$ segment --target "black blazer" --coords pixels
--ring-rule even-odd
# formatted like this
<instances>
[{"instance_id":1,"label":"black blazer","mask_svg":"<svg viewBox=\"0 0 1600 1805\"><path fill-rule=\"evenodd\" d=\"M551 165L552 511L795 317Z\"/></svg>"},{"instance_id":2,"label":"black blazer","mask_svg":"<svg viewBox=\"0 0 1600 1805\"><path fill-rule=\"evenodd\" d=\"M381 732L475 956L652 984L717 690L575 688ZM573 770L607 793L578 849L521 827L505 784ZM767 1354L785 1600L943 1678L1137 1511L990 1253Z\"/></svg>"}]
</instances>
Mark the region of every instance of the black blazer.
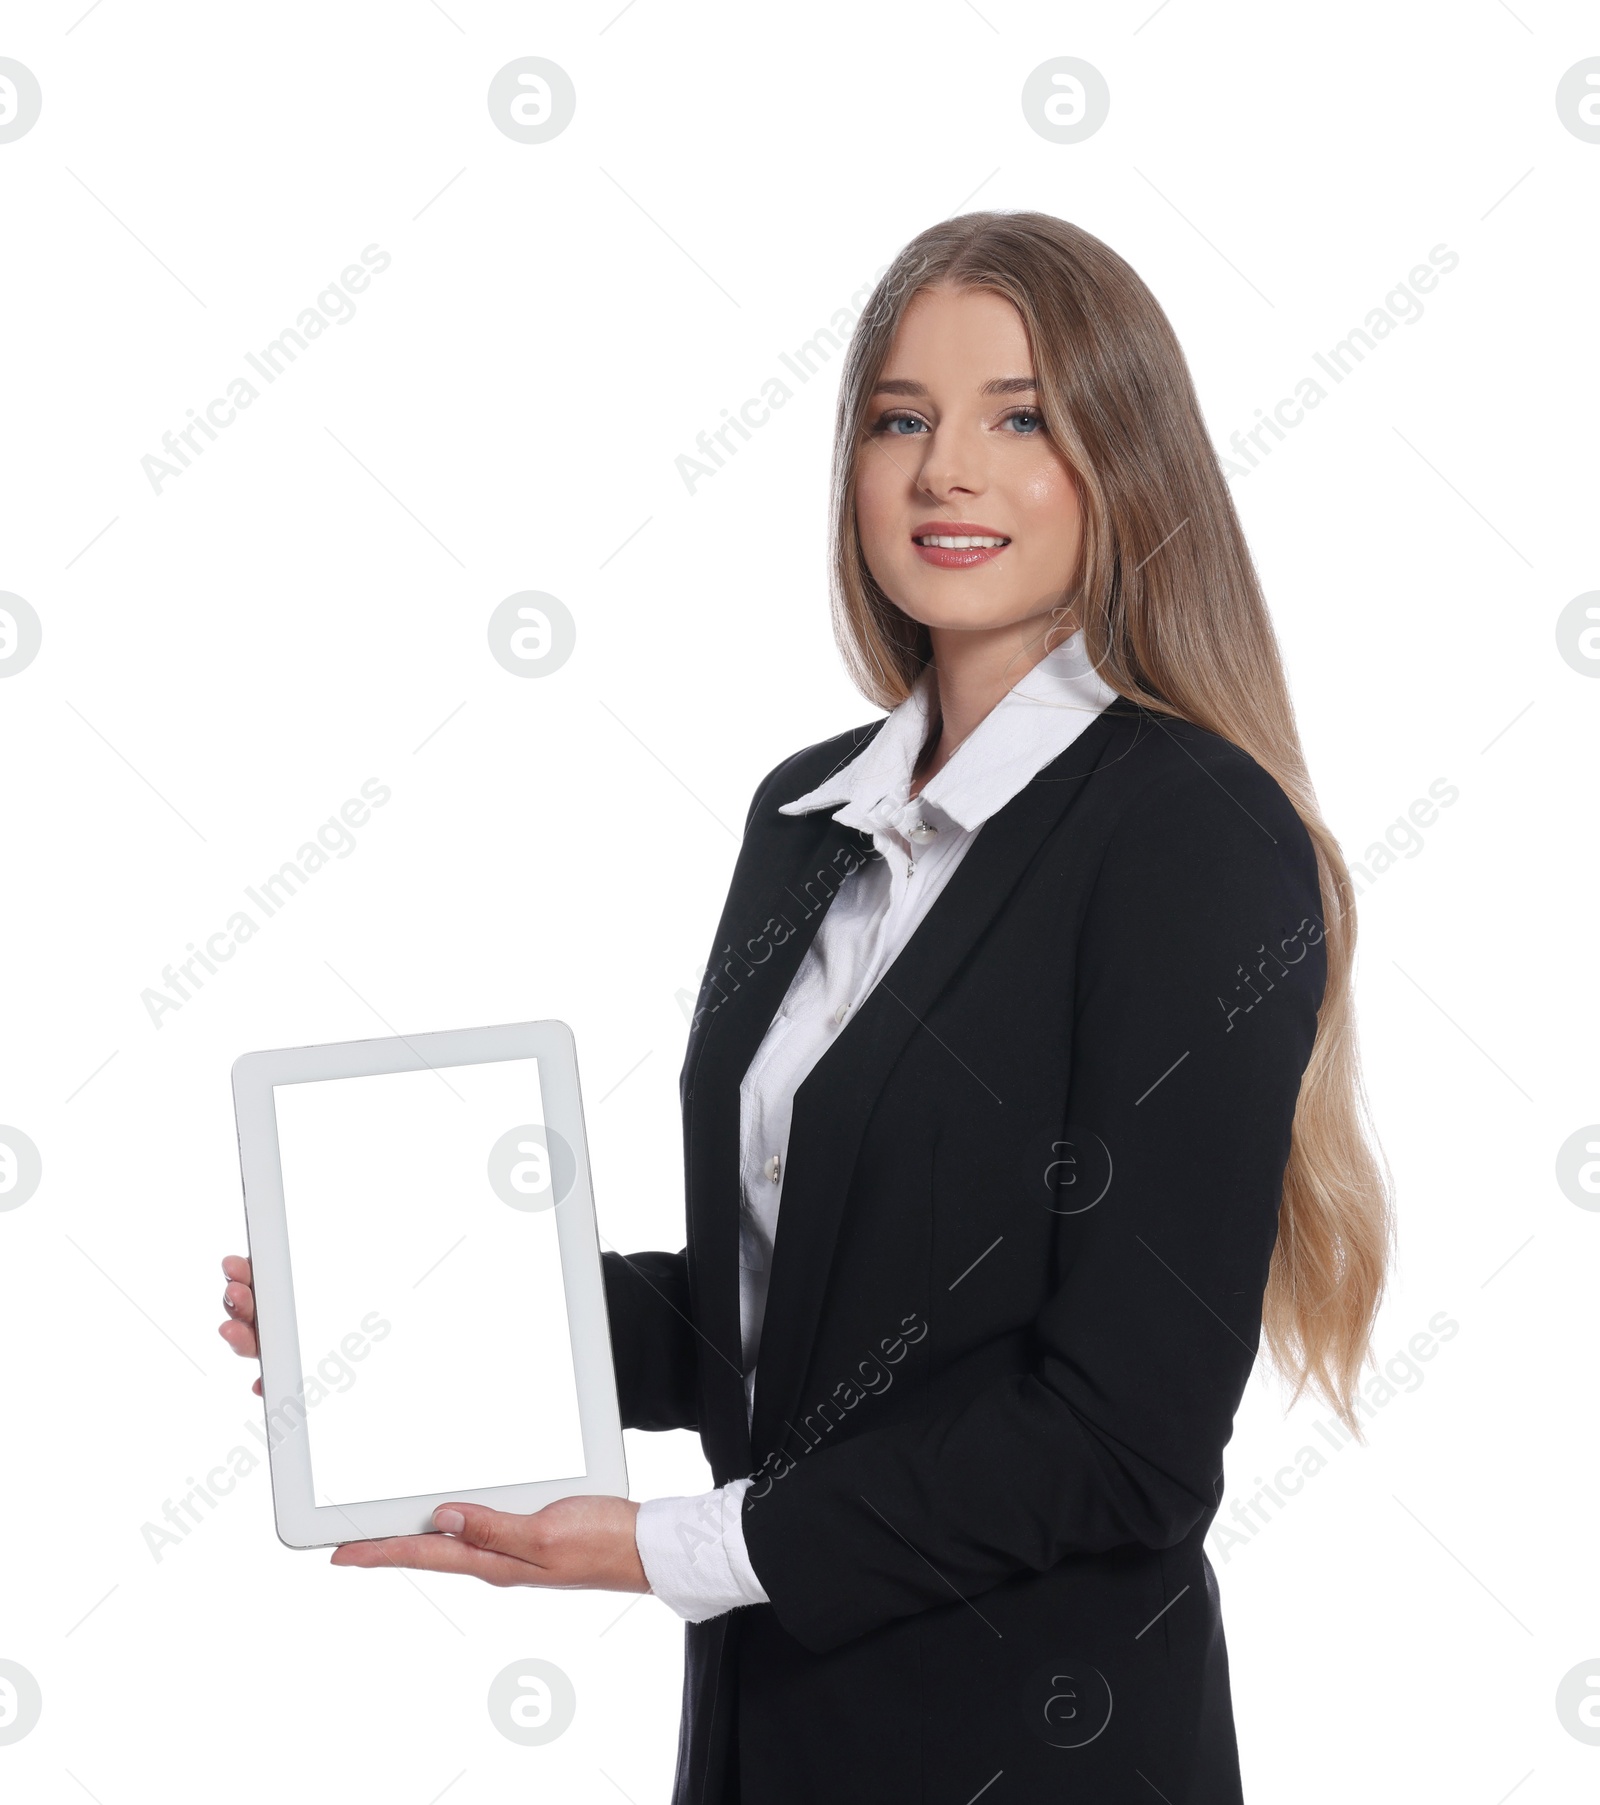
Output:
<instances>
[{"instance_id":1,"label":"black blazer","mask_svg":"<svg viewBox=\"0 0 1600 1805\"><path fill-rule=\"evenodd\" d=\"M717 1483L754 1474L743 1514L748 1554L771 1601L689 1627L675 1805L948 1804L1237 1805L1241 1792L1218 1589L1202 1543L1223 1494L1223 1452L1254 1357L1297 1096L1327 971L1313 843L1276 780L1227 740L1119 700L991 819L902 953L796 1092L750 1432L746 1429L738 1311L739 1084L838 885L874 848L825 809L790 818L777 810L857 754L881 722L806 749L771 772L754 799L682 1067L688 1243L684 1252L604 1256L623 1423L645 1429L697 1428Z\"/></svg>"}]
</instances>

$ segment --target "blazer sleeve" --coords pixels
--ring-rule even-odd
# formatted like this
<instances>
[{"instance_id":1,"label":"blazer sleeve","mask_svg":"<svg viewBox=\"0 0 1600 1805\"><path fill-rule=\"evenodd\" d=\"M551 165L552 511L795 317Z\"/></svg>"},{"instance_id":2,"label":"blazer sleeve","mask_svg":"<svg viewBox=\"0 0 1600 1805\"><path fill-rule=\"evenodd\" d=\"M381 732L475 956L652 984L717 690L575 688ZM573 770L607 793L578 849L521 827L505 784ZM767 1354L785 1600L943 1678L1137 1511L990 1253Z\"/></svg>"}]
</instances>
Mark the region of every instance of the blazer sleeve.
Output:
<instances>
[{"instance_id":1,"label":"blazer sleeve","mask_svg":"<svg viewBox=\"0 0 1600 1805\"><path fill-rule=\"evenodd\" d=\"M604 1286L621 1420L625 1428L660 1430L697 1427L695 1332L692 1325L685 1253L645 1252L626 1254L607 1252L602 1255Z\"/></svg>"},{"instance_id":2,"label":"blazer sleeve","mask_svg":"<svg viewBox=\"0 0 1600 1805\"><path fill-rule=\"evenodd\" d=\"M1070 1075L1063 1120L1101 1134L1113 1157L1111 1187L1091 1211L1062 1219L1058 1285L1033 1325L1031 1369L806 1455L744 1501L748 1555L784 1629L818 1653L901 1617L978 1595L1015 1574L1127 1544L1159 1549L1179 1543L1218 1502L1223 1450L1253 1364L1297 1096L1314 1038L1327 971L1313 843L1279 785L1252 760L1224 766L1220 778L1192 759L1139 792L1109 837L1089 899L1078 948Z\"/></svg>"}]
</instances>

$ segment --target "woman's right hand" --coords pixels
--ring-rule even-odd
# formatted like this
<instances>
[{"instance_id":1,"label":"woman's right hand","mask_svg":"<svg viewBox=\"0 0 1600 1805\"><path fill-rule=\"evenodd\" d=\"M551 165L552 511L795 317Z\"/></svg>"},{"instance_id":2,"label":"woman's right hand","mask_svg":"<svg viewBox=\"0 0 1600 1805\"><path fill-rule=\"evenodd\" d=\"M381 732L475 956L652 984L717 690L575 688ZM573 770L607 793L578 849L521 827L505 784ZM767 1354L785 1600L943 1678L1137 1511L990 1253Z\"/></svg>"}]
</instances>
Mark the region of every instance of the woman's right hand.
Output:
<instances>
[{"instance_id":1,"label":"woman's right hand","mask_svg":"<svg viewBox=\"0 0 1600 1805\"><path fill-rule=\"evenodd\" d=\"M228 1280L222 1297L230 1319L219 1326L219 1334L241 1357L260 1358L256 1329L252 1271L249 1260L243 1256L231 1255L223 1257L222 1268ZM262 1379L258 1375L251 1389L258 1395L262 1395Z\"/></svg>"}]
</instances>

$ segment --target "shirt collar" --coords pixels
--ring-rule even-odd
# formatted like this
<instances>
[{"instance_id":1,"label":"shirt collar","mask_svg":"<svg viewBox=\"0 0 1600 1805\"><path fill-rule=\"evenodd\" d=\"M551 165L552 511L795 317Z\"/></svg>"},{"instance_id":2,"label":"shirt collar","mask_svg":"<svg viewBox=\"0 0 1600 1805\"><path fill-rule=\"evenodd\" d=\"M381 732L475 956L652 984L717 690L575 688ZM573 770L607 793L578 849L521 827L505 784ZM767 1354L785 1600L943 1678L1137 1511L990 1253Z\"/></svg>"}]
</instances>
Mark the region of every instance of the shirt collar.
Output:
<instances>
[{"instance_id":1,"label":"shirt collar","mask_svg":"<svg viewBox=\"0 0 1600 1805\"><path fill-rule=\"evenodd\" d=\"M812 790L780 806L780 813L794 815L832 806L840 823L869 831L909 813L936 822L941 816L972 832L1022 790L1035 775L1066 749L1117 694L1090 667L1081 629L1039 662L994 706L912 804L907 801L914 765L925 740L934 692L934 673L924 670L907 699L890 712L881 729L859 755Z\"/></svg>"}]
</instances>

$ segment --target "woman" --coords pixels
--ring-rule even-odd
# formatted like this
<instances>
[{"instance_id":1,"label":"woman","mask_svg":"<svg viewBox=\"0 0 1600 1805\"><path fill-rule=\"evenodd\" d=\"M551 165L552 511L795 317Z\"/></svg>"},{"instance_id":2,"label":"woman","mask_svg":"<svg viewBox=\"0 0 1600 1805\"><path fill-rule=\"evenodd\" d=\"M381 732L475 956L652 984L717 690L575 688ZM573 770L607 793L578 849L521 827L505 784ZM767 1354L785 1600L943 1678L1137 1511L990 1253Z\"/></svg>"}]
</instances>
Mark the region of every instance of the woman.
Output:
<instances>
[{"instance_id":1,"label":"woman","mask_svg":"<svg viewBox=\"0 0 1600 1805\"><path fill-rule=\"evenodd\" d=\"M980 213L938 224L908 244L881 281L852 338L839 404L833 528L836 628L855 681L888 717L788 758L758 788L693 1021L683 1074L688 1230L684 1252L605 1257L622 1420L638 1429L698 1428L717 1487L697 1500L568 1499L525 1518L460 1504L435 1516L446 1533L336 1550L339 1564L429 1566L508 1584L654 1589L689 1622L677 1801L1043 1800L1223 1805L1241 1798L1222 1620L1203 1540L1223 1493L1223 1450L1262 1335L1277 1366L1361 1433L1353 1402L1389 1253L1390 1199L1364 1127L1352 1022L1353 915L1344 860L1315 809L1275 638L1172 328L1137 275L1095 237L1042 213ZM226 1338L254 1354L249 1268L230 1257Z\"/></svg>"}]
</instances>

